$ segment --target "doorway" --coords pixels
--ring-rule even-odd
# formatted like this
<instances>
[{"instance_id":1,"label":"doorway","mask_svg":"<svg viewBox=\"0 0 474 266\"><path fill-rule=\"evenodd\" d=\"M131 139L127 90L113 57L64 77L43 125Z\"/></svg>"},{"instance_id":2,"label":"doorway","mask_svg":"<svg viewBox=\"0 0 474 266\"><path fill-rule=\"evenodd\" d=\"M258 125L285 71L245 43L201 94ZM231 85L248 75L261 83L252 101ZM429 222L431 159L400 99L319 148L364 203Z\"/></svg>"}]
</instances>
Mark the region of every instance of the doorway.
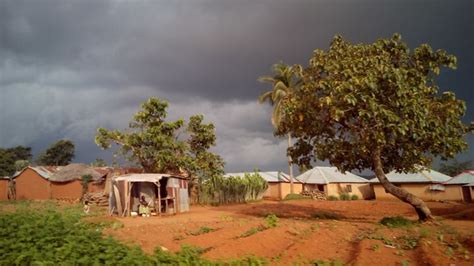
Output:
<instances>
[{"instance_id":1,"label":"doorway","mask_svg":"<svg viewBox=\"0 0 474 266\"><path fill-rule=\"evenodd\" d=\"M462 189L462 194L464 203L465 202L472 202L471 189L471 188L467 186L463 186Z\"/></svg>"}]
</instances>

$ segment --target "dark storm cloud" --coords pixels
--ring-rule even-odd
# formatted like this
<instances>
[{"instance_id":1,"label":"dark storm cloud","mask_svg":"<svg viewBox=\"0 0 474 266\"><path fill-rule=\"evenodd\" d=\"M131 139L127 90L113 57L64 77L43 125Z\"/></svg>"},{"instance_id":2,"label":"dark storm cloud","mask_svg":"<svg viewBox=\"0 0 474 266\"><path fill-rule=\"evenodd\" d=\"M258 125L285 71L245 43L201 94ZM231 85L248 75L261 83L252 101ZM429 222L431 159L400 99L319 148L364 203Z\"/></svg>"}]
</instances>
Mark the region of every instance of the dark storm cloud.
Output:
<instances>
[{"instance_id":1,"label":"dark storm cloud","mask_svg":"<svg viewBox=\"0 0 474 266\"><path fill-rule=\"evenodd\" d=\"M186 117L195 113L204 113L208 120L216 124L219 141L217 149L228 162L228 169L234 171L253 169L285 168L284 141L274 139L269 121L270 108L258 105L255 99L267 87L256 82L257 76L269 73L270 65L280 60L290 63L306 63L314 48L327 48L334 34L340 34L352 42L367 42L399 32L412 48L422 43L430 43L435 49L442 48L459 57L458 70L443 72L440 82L442 87L454 90L458 96L468 102L466 121L474 119L473 112L474 96L468 87L474 61L471 49L474 45L472 16L474 7L473 1L288 1L90 1L0 1L0 146L27 144L42 150L53 139L68 137L78 142L77 161L91 161L100 154L93 144L94 130L100 126L123 128L143 100L150 96L159 96L171 101L170 117ZM464 157L472 157L473 152L469 151Z\"/></svg>"}]
</instances>

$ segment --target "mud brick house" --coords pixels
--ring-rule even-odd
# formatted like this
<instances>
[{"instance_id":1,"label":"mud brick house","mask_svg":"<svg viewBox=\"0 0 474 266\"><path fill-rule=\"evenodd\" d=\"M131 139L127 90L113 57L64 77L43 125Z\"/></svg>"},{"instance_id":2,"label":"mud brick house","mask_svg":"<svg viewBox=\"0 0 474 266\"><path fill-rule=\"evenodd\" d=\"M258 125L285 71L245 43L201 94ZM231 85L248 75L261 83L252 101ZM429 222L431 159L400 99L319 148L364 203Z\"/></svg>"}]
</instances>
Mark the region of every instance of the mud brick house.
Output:
<instances>
[{"instance_id":1,"label":"mud brick house","mask_svg":"<svg viewBox=\"0 0 474 266\"><path fill-rule=\"evenodd\" d=\"M434 170L425 170L415 173L398 173L393 171L385 175L391 183L406 190L425 201L433 201L448 200L457 201L461 200L459 186L448 186L444 183L448 181L452 178L451 177ZM387 193L377 178L369 180L374 190L376 200L399 200L391 194Z\"/></svg>"},{"instance_id":2,"label":"mud brick house","mask_svg":"<svg viewBox=\"0 0 474 266\"><path fill-rule=\"evenodd\" d=\"M342 194L355 195L360 199L369 199L373 198L373 191L367 179L365 179L349 172L343 173L339 171L336 167L327 167L317 166L296 177L297 180L302 183L304 191L311 191L316 190L325 193L326 196L333 196L338 197Z\"/></svg>"}]
</instances>

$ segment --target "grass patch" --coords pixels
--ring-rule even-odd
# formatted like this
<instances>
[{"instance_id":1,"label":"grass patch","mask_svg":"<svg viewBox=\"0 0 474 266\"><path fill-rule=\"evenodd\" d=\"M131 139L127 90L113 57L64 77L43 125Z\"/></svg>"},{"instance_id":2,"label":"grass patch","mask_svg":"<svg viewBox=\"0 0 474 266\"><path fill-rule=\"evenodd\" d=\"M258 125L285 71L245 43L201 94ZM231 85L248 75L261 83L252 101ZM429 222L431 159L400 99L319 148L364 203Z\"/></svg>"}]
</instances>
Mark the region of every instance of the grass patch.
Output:
<instances>
[{"instance_id":1,"label":"grass patch","mask_svg":"<svg viewBox=\"0 0 474 266\"><path fill-rule=\"evenodd\" d=\"M384 217L380 222L381 224L391 228L400 228L409 227L415 224L414 222L401 216L397 216L393 217Z\"/></svg>"},{"instance_id":2,"label":"grass patch","mask_svg":"<svg viewBox=\"0 0 474 266\"><path fill-rule=\"evenodd\" d=\"M257 226L259 227L253 227L241 234L239 237L243 238L248 237L262 231L266 230L268 228L266 228L262 226Z\"/></svg>"},{"instance_id":3,"label":"grass patch","mask_svg":"<svg viewBox=\"0 0 474 266\"><path fill-rule=\"evenodd\" d=\"M209 233L217 230L217 229L205 226L203 226L198 229L199 230L192 232L187 233L194 236L196 236Z\"/></svg>"},{"instance_id":4,"label":"grass patch","mask_svg":"<svg viewBox=\"0 0 474 266\"><path fill-rule=\"evenodd\" d=\"M311 214L311 216L312 218L317 219L336 220L340 220L344 218L343 216L336 213L325 211L318 211Z\"/></svg>"}]
</instances>

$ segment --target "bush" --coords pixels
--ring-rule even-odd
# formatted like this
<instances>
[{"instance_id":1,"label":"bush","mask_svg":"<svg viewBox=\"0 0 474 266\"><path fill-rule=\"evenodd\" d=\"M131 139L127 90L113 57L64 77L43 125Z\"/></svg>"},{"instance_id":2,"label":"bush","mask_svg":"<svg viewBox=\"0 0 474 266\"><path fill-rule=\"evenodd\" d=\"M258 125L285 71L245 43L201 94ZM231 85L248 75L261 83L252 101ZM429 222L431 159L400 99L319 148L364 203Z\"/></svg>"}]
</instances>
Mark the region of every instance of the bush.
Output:
<instances>
[{"instance_id":1,"label":"bush","mask_svg":"<svg viewBox=\"0 0 474 266\"><path fill-rule=\"evenodd\" d=\"M276 227L278 224L279 218L274 214L270 214L268 215L267 215L265 219L267 227L270 228Z\"/></svg>"},{"instance_id":2,"label":"bush","mask_svg":"<svg viewBox=\"0 0 474 266\"><path fill-rule=\"evenodd\" d=\"M285 196L284 200L295 200L306 199L310 199L310 197L299 194L295 194L296 193L292 194L289 194Z\"/></svg>"},{"instance_id":3,"label":"bush","mask_svg":"<svg viewBox=\"0 0 474 266\"><path fill-rule=\"evenodd\" d=\"M326 198L330 201L338 201L339 199L337 196L331 195Z\"/></svg>"},{"instance_id":4,"label":"bush","mask_svg":"<svg viewBox=\"0 0 474 266\"><path fill-rule=\"evenodd\" d=\"M351 200L357 200L360 198L356 195L352 195L351 198Z\"/></svg>"},{"instance_id":5,"label":"bush","mask_svg":"<svg viewBox=\"0 0 474 266\"><path fill-rule=\"evenodd\" d=\"M396 217L384 217L380 222L381 224L391 228L408 227L413 225L415 223L403 217L399 216L394 216Z\"/></svg>"},{"instance_id":6,"label":"bush","mask_svg":"<svg viewBox=\"0 0 474 266\"><path fill-rule=\"evenodd\" d=\"M342 193L339 198L341 199L339 200L347 201L351 200L351 196L350 195L346 193Z\"/></svg>"}]
</instances>

